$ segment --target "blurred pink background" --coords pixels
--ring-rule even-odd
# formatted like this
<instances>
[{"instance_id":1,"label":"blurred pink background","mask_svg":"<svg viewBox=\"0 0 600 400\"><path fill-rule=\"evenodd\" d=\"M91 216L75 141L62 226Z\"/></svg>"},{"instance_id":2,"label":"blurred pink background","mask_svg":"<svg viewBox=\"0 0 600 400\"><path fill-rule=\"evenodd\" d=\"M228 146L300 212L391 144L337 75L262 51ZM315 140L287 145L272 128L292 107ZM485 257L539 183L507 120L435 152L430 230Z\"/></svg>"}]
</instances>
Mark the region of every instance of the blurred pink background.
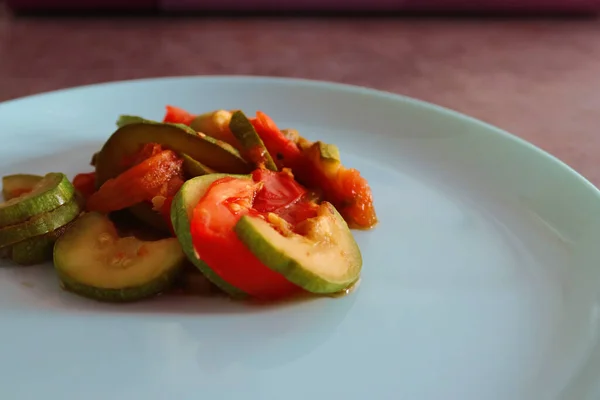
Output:
<instances>
[{"instance_id":1,"label":"blurred pink background","mask_svg":"<svg viewBox=\"0 0 600 400\"><path fill-rule=\"evenodd\" d=\"M192 11L234 9L239 11L252 10L332 10L340 11L361 10L394 10L415 11L432 10L455 11L459 10L478 11L593 11L600 9L600 1L596 0L298 0L294 1L266 0L121 0L8 0L8 5L18 10L53 9L121 9L177 11Z\"/></svg>"},{"instance_id":2,"label":"blurred pink background","mask_svg":"<svg viewBox=\"0 0 600 400\"><path fill-rule=\"evenodd\" d=\"M398 0L298 0L293 3L271 0L12 0L0 1L0 101L62 88L108 81L167 76L227 74L282 76L334 81L370 87L415 97L451 108L499 126L530 141L562 159L600 186L600 22L593 16L581 18L399 18L393 17L315 18L287 16L283 18L261 17L230 18L227 13L209 17L201 11L219 6L227 8L269 8L276 5L299 8L318 5L351 8L423 8L498 12L518 9L534 11L593 11L599 9L600 0ZM39 6L69 10L87 8L90 13L67 17L45 14L33 17L9 12L7 4L32 11L40 10ZM179 10L183 16L174 17L153 15L103 15L96 10L125 7L135 11Z\"/></svg>"}]
</instances>

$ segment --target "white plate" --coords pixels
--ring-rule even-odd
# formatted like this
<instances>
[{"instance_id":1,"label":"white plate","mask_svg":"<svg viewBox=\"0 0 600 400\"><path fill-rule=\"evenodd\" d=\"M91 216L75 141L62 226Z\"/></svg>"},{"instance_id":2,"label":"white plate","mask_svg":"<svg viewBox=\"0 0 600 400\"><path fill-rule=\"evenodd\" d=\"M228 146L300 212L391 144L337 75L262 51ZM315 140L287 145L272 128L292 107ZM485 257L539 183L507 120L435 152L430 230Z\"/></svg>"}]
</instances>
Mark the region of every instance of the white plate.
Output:
<instances>
[{"instance_id":1,"label":"white plate","mask_svg":"<svg viewBox=\"0 0 600 400\"><path fill-rule=\"evenodd\" d=\"M373 231L355 233L365 259L360 290L345 298L327 298L260 308L218 299L163 297L131 305L106 305L86 300L60 290L50 265L28 268L3 265L0 271L0 398L5 399L238 399L339 399L492 400L597 399L600 364L597 330L600 281L600 197L594 187L556 159L502 131L456 113L399 96L354 87L297 80L237 77L211 77L145 80L90 86L0 103L0 173L64 171L70 175L91 170L89 158L114 130L117 116L125 113L160 119L167 103L198 112L219 108L266 111L282 127L296 127L304 136L338 144L345 164L359 169L371 184L381 224Z\"/></svg>"}]
</instances>

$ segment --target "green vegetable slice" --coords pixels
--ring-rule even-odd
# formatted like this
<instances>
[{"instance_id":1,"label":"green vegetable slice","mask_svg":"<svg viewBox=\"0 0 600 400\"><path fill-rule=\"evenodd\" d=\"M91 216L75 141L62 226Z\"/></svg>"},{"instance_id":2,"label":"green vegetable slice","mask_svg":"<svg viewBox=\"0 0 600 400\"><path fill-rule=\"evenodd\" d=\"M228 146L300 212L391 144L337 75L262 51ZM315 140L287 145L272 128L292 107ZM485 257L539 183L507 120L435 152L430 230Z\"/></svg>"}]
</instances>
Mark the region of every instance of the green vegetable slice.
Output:
<instances>
[{"instance_id":1,"label":"green vegetable slice","mask_svg":"<svg viewBox=\"0 0 600 400\"><path fill-rule=\"evenodd\" d=\"M39 175L23 174L16 174L2 177L2 192L5 202L19 196L24 193L32 190L34 186L40 182L44 177Z\"/></svg>"},{"instance_id":2,"label":"green vegetable slice","mask_svg":"<svg viewBox=\"0 0 600 400\"><path fill-rule=\"evenodd\" d=\"M67 203L51 211L39 214L24 222L17 224L6 226L0 229L0 247L3 247L15 244L33 237L40 236L56 230L70 222L80 214L81 210L81 205L79 199L73 199Z\"/></svg>"},{"instance_id":3,"label":"green vegetable slice","mask_svg":"<svg viewBox=\"0 0 600 400\"><path fill-rule=\"evenodd\" d=\"M186 154L193 159L212 169L229 173L248 173L251 168L241 156L238 151L228 144L214 139L203 134L197 134L187 126L176 124L161 123L144 120L144 122L132 122L124 125L117 129L104 145L95 160L96 168L97 184L101 185L108 179L116 177L126 168L120 163L124 158L137 152L145 143L157 143L181 154Z\"/></svg>"},{"instance_id":4,"label":"green vegetable slice","mask_svg":"<svg viewBox=\"0 0 600 400\"><path fill-rule=\"evenodd\" d=\"M263 162L265 167L273 171L277 171L277 168L271 156L260 137L249 120L244 113L240 111L235 111L232 116L229 125L229 127L232 133L239 142L249 158L253 158L252 162L254 162L256 167L260 167Z\"/></svg>"},{"instance_id":5,"label":"green vegetable slice","mask_svg":"<svg viewBox=\"0 0 600 400\"><path fill-rule=\"evenodd\" d=\"M62 283L66 289L83 296L101 301L118 302L134 301L155 295L170 288L178 276L185 262L185 256L177 239L171 238L154 241L142 241L132 236L120 238L112 221L105 216L98 213L87 213L74 222L55 244L54 253L54 261L55 269Z\"/></svg>"},{"instance_id":6,"label":"green vegetable slice","mask_svg":"<svg viewBox=\"0 0 600 400\"><path fill-rule=\"evenodd\" d=\"M246 293L228 283L219 276L203 261L199 257L195 250L191 233L190 226L194 209L202 197L213 182L221 178L232 175L220 174L210 174L189 180L183 185L173 201L171 211L171 219L174 230L186 256L213 284L234 298L242 299L248 296ZM235 177L251 179L250 175L246 176L234 175Z\"/></svg>"},{"instance_id":7,"label":"green vegetable slice","mask_svg":"<svg viewBox=\"0 0 600 400\"><path fill-rule=\"evenodd\" d=\"M317 217L307 219L294 228L296 232L282 233L268 222L263 219L246 215L239 220L234 229L238 237L262 263L271 269L285 276L288 280L310 292L322 294L330 294L337 293L351 286L359 279L362 266L362 257L358 246L345 221L331 204L325 202L320 205Z\"/></svg>"},{"instance_id":8,"label":"green vegetable slice","mask_svg":"<svg viewBox=\"0 0 600 400\"><path fill-rule=\"evenodd\" d=\"M10 251L10 257L15 263L26 266L31 265L40 264L45 262L52 261L54 245L56 241L66 230L69 225L69 223L53 231L43 235L24 240L9 247Z\"/></svg>"},{"instance_id":9,"label":"green vegetable slice","mask_svg":"<svg viewBox=\"0 0 600 400\"><path fill-rule=\"evenodd\" d=\"M184 173L190 178L209 174L216 173L216 171L204 165L186 154L181 154L183 161L183 165Z\"/></svg>"},{"instance_id":10,"label":"green vegetable slice","mask_svg":"<svg viewBox=\"0 0 600 400\"><path fill-rule=\"evenodd\" d=\"M74 187L64 174L60 173L49 173L31 187L30 192L11 199L0 204L0 227L3 227L23 222L39 214L47 213L59 207L72 200L75 192ZM15 176L8 176L3 178L3 185L8 184L9 187L16 180L22 180Z\"/></svg>"}]
</instances>

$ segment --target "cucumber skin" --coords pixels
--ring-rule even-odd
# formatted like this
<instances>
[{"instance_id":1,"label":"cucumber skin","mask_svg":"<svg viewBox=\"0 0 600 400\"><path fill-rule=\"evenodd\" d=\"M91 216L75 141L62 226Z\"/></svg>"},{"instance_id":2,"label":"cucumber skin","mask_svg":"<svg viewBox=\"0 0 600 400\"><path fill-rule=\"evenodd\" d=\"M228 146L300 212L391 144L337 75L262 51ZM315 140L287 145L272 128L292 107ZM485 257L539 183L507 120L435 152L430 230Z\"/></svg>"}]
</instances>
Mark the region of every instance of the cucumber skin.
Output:
<instances>
[{"instance_id":1,"label":"cucumber skin","mask_svg":"<svg viewBox=\"0 0 600 400\"><path fill-rule=\"evenodd\" d=\"M255 147L261 148L264 150L265 160L265 167L270 170L277 172L278 170L271 155L268 151L266 147L250 121L242 111L235 111L232 116L229 125L229 129L240 144L246 151L250 150Z\"/></svg>"},{"instance_id":2,"label":"cucumber skin","mask_svg":"<svg viewBox=\"0 0 600 400\"><path fill-rule=\"evenodd\" d=\"M104 302L132 302L153 296L171 288L180 275L186 263L186 259L183 254L173 265L169 270L165 271L160 275L149 281L139 285L120 288L100 288L78 282L62 271L60 266L64 264L61 259L62 253L58 249L62 240L67 239L65 235L69 235L69 229L65 229L64 234L59 238L55 244L53 253L54 269L63 288L80 296ZM69 226L69 228L78 229L77 223L82 220L78 220ZM102 214L96 213L88 213L81 216L85 219L88 214ZM102 216L106 218L114 227L114 223L108 217ZM177 241L172 238L167 240Z\"/></svg>"},{"instance_id":3,"label":"cucumber skin","mask_svg":"<svg viewBox=\"0 0 600 400\"><path fill-rule=\"evenodd\" d=\"M69 223L57 229L44 235L33 237L15 244L9 248L10 257L14 263L24 266L40 264L47 262L52 261L54 244L59 237L64 233L70 224Z\"/></svg>"},{"instance_id":4,"label":"cucumber skin","mask_svg":"<svg viewBox=\"0 0 600 400\"><path fill-rule=\"evenodd\" d=\"M186 175L191 178L199 176L208 175L206 174L216 173L216 171L206 166L184 153L180 154L183 160L183 169Z\"/></svg>"},{"instance_id":5,"label":"cucumber skin","mask_svg":"<svg viewBox=\"0 0 600 400\"><path fill-rule=\"evenodd\" d=\"M25 184L26 186L30 186L32 188L40 181L43 179L43 176L38 175L26 174L15 174L2 177L2 194L5 201L11 200L13 197L10 189L15 189L9 187L12 186L11 181L18 180ZM22 187L22 185L18 185L16 186Z\"/></svg>"},{"instance_id":6,"label":"cucumber skin","mask_svg":"<svg viewBox=\"0 0 600 400\"><path fill-rule=\"evenodd\" d=\"M56 239L47 237L45 236L31 238L13 245L11 251L11 260L17 264L24 266L27 266L39 264L52 260L53 249Z\"/></svg>"},{"instance_id":7,"label":"cucumber skin","mask_svg":"<svg viewBox=\"0 0 600 400\"><path fill-rule=\"evenodd\" d=\"M218 141L208 136L199 136L189 127L178 124L161 123L147 120L140 122L127 123L116 130L107 140L96 158L97 187L101 186L105 181L118 175L124 170L114 162L118 157L136 152L140 145L148 143L158 143L172 150L188 154L191 157L216 170L222 170L230 172L247 173L251 171L251 167L243 158L236 149L229 145ZM122 118L132 118L130 115Z\"/></svg>"},{"instance_id":8,"label":"cucumber skin","mask_svg":"<svg viewBox=\"0 0 600 400\"><path fill-rule=\"evenodd\" d=\"M171 218L174 230L185 254L189 260L208 280L235 300L243 300L250 296L241 290L231 285L214 272L207 264L198 257L194 247L190 229L191 221L188 217L184 194L191 185L197 184L199 180L206 180L207 187L216 180L228 176L245 177L249 179L251 176L220 174L210 174L189 180L184 184L175 197L172 203L171 212Z\"/></svg>"},{"instance_id":9,"label":"cucumber skin","mask_svg":"<svg viewBox=\"0 0 600 400\"><path fill-rule=\"evenodd\" d=\"M360 268L357 276L344 282L330 282L324 279L303 267L301 264L292 258L285 255L280 250L267 240L264 240L260 234L256 232L255 228L251 221L256 217L243 216L234 227L235 233L248 249L266 266L272 270L281 274L289 281L309 292L317 294L334 294L344 290L351 286L360 278ZM323 203L326 204L337 220L347 226L345 222L334 206L328 203ZM354 243L356 252L360 257L360 251L357 244ZM359 261L362 268L362 256Z\"/></svg>"},{"instance_id":10,"label":"cucumber skin","mask_svg":"<svg viewBox=\"0 0 600 400\"><path fill-rule=\"evenodd\" d=\"M0 208L0 227L4 227L24 222L31 218L40 214L47 213L67 203L73 199L75 192L73 185L63 173L49 173L44 178L50 175L56 175L60 180L60 182L53 191L55 193L50 193L50 190L29 198L26 197L22 200Z\"/></svg>"},{"instance_id":11,"label":"cucumber skin","mask_svg":"<svg viewBox=\"0 0 600 400\"><path fill-rule=\"evenodd\" d=\"M29 220L22 223L5 227L0 229L0 247L8 246L38 236L43 235L56 230L75 219L81 212L82 207L77 199L71 201L51 211L35 216Z\"/></svg>"},{"instance_id":12,"label":"cucumber skin","mask_svg":"<svg viewBox=\"0 0 600 400\"><path fill-rule=\"evenodd\" d=\"M98 288L83 284L77 282L66 275L55 269L58 277L64 289L78 295L86 298L103 302L120 303L133 302L152 297L157 295L172 287L179 276L184 263L182 263L179 268L174 268L150 282L140 287L132 287L117 289L112 289Z\"/></svg>"}]
</instances>

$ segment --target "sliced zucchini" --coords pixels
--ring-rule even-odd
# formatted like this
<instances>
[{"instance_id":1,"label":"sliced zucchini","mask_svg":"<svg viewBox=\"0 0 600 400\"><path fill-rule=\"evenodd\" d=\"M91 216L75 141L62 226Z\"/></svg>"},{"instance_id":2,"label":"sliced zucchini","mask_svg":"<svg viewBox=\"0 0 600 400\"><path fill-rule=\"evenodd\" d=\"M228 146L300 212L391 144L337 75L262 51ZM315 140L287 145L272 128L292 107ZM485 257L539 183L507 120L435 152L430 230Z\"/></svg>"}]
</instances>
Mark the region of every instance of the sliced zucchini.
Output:
<instances>
[{"instance_id":1,"label":"sliced zucchini","mask_svg":"<svg viewBox=\"0 0 600 400\"><path fill-rule=\"evenodd\" d=\"M99 152L97 152L93 154L91 159L90 161L90 165L95 167L96 165L97 155L98 157Z\"/></svg>"},{"instance_id":2,"label":"sliced zucchini","mask_svg":"<svg viewBox=\"0 0 600 400\"><path fill-rule=\"evenodd\" d=\"M120 238L114 225L108 217L98 213L87 213L74 222L57 241L54 248L54 265L59 278L66 289L82 296L102 301L119 302L134 301L161 293L173 284L185 262L185 256L177 239L171 238L154 241L143 241L131 236Z\"/></svg>"},{"instance_id":3,"label":"sliced zucchini","mask_svg":"<svg viewBox=\"0 0 600 400\"><path fill-rule=\"evenodd\" d=\"M180 153L180 155L183 159L183 167L185 172L190 178L216 172L188 155L184 153ZM153 123L158 124L159 122L148 120L140 117L127 115L121 115L117 122L117 126L122 127L126 125L138 123ZM185 130L191 134L198 134L194 131L193 133L187 126L180 124L173 124Z\"/></svg>"},{"instance_id":4,"label":"sliced zucchini","mask_svg":"<svg viewBox=\"0 0 600 400\"><path fill-rule=\"evenodd\" d=\"M81 205L79 199L74 199L63 205L51 211L39 214L24 222L4 227L0 229L0 247L11 245L28 239L46 234L55 230L70 222L80 214L81 210Z\"/></svg>"},{"instance_id":5,"label":"sliced zucchini","mask_svg":"<svg viewBox=\"0 0 600 400\"><path fill-rule=\"evenodd\" d=\"M215 173L216 171L204 165L186 154L181 154L183 161L183 168L185 173L187 177L191 178L208 174Z\"/></svg>"},{"instance_id":6,"label":"sliced zucchini","mask_svg":"<svg viewBox=\"0 0 600 400\"><path fill-rule=\"evenodd\" d=\"M157 121L148 120L138 116L128 115L120 115L116 123L117 127L122 127L126 125L138 123L143 123L147 122L152 123L160 123Z\"/></svg>"},{"instance_id":7,"label":"sliced zucchini","mask_svg":"<svg viewBox=\"0 0 600 400\"><path fill-rule=\"evenodd\" d=\"M15 244L10 249L10 257L15 263L26 266L40 264L45 262L52 261L53 255L53 248L56 241L66 230L69 224L67 224L55 230L44 235L30 238Z\"/></svg>"},{"instance_id":8,"label":"sliced zucchini","mask_svg":"<svg viewBox=\"0 0 600 400\"><path fill-rule=\"evenodd\" d=\"M339 150L337 146L332 144L328 144L320 141L318 141L311 144L315 151L317 151L319 155L319 159L323 162L328 162L338 164L341 162ZM311 150L306 151L313 151L311 148Z\"/></svg>"},{"instance_id":9,"label":"sliced zucchini","mask_svg":"<svg viewBox=\"0 0 600 400\"><path fill-rule=\"evenodd\" d=\"M34 186L42 180L43 176L38 175L22 174L16 174L2 177L2 193L5 201L10 200L28 192L32 190Z\"/></svg>"},{"instance_id":10,"label":"sliced zucchini","mask_svg":"<svg viewBox=\"0 0 600 400\"><path fill-rule=\"evenodd\" d=\"M171 219L174 230L186 256L212 283L232 297L240 299L247 297L246 293L231 285L214 272L206 263L199 258L194 246L190 228L193 212L195 207L213 182L221 178L232 175L220 174L210 174L189 180L183 185L173 200L171 211ZM245 176L233 175L239 178L246 178L251 179L251 176Z\"/></svg>"},{"instance_id":11,"label":"sliced zucchini","mask_svg":"<svg viewBox=\"0 0 600 400\"><path fill-rule=\"evenodd\" d=\"M244 153L248 155L249 161L254 162L256 167L260 167L263 166L273 171L277 171L277 168L270 154L250 121L242 111L235 111L232 116L229 124L229 128L242 147Z\"/></svg>"},{"instance_id":12,"label":"sliced zucchini","mask_svg":"<svg viewBox=\"0 0 600 400\"><path fill-rule=\"evenodd\" d=\"M319 207L317 216L301 222L295 229L297 233L284 229L285 235L264 219L245 215L239 220L234 229L238 237L263 264L286 277L286 279L312 293L325 294L337 293L351 286L359 279L362 266L362 257L358 246L345 221L330 203L324 202ZM281 219L278 223L286 223Z\"/></svg>"},{"instance_id":13,"label":"sliced zucchini","mask_svg":"<svg viewBox=\"0 0 600 400\"><path fill-rule=\"evenodd\" d=\"M20 196L11 199L0 204L0 227L21 223L39 214L47 213L59 207L72 200L75 192L74 187L64 174L60 173L49 173L31 187L31 191ZM21 179L14 176L2 180L7 181L10 187L12 181Z\"/></svg>"},{"instance_id":14,"label":"sliced zucchini","mask_svg":"<svg viewBox=\"0 0 600 400\"><path fill-rule=\"evenodd\" d=\"M312 145L314 143L301 136L299 136L296 140L296 145L303 151L309 149Z\"/></svg>"},{"instance_id":15,"label":"sliced zucchini","mask_svg":"<svg viewBox=\"0 0 600 400\"><path fill-rule=\"evenodd\" d=\"M120 162L124 157L135 153L146 143L157 143L181 154L186 154L204 165L215 170L231 173L248 173L251 168L242 157L237 150L228 144L214 139L205 135L200 135L187 126L182 125L146 121L126 124L116 130L104 145L96 159L96 167L97 185L101 185L107 180L120 174L125 168Z\"/></svg>"},{"instance_id":16,"label":"sliced zucchini","mask_svg":"<svg viewBox=\"0 0 600 400\"><path fill-rule=\"evenodd\" d=\"M190 124L190 126L193 130L210 136L218 140L223 141L237 148L239 144L229 128L230 121L232 117L232 112L230 111L221 109L202 114L194 118Z\"/></svg>"}]
</instances>

